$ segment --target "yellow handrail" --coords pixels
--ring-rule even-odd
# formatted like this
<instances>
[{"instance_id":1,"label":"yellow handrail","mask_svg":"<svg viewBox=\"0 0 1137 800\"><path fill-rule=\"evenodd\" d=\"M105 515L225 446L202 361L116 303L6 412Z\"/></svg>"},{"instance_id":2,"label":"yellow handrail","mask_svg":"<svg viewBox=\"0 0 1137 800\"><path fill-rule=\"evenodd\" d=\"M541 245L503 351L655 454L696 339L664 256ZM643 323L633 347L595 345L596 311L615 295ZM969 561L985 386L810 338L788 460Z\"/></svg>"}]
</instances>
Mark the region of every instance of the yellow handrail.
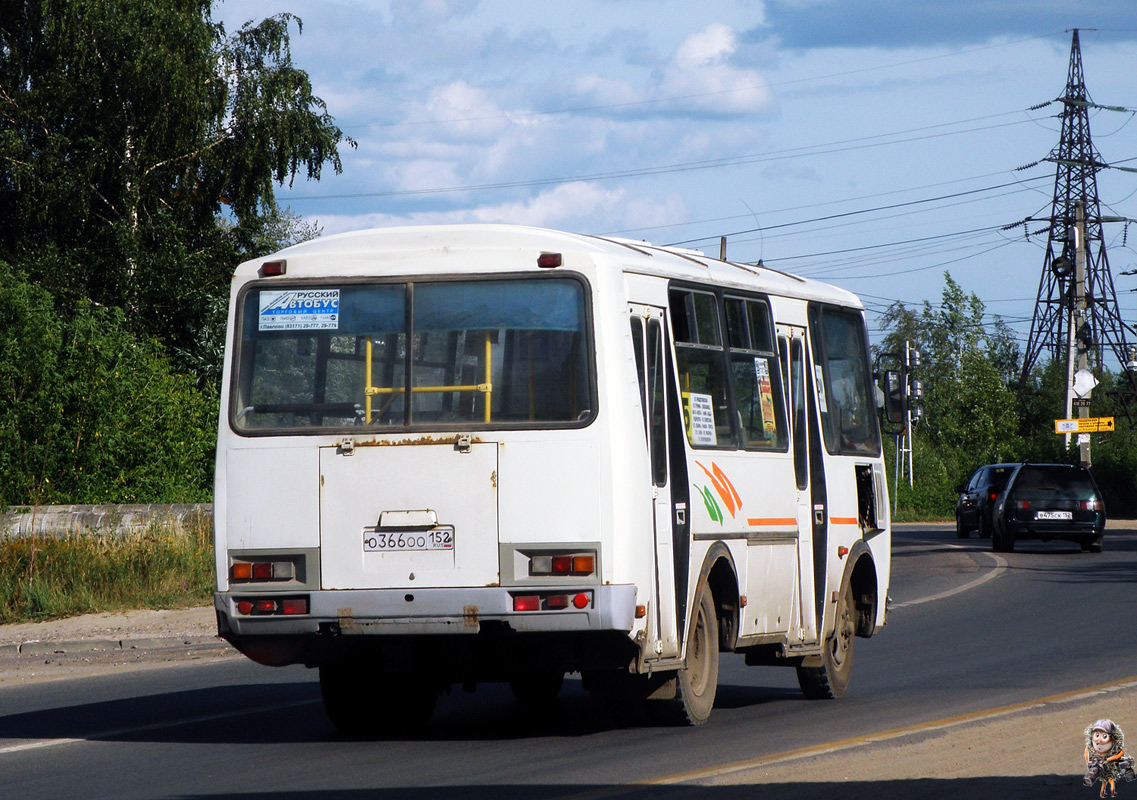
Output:
<instances>
[{"instance_id":1,"label":"yellow handrail","mask_svg":"<svg viewBox=\"0 0 1137 800\"><path fill-rule=\"evenodd\" d=\"M409 390L413 393L424 393L454 391L479 391L485 395L485 405L484 420L490 423L492 414L492 343L488 330L485 334L485 381L479 384L428 386L414 386ZM365 403L365 422L370 425L372 416L372 397L379 395L388 395L406 392L405 387L379 387L372 385L372 363L373 353L371 336L366 340L365 357L365 385L364 389Z\"/></svg>"}]
</instances>

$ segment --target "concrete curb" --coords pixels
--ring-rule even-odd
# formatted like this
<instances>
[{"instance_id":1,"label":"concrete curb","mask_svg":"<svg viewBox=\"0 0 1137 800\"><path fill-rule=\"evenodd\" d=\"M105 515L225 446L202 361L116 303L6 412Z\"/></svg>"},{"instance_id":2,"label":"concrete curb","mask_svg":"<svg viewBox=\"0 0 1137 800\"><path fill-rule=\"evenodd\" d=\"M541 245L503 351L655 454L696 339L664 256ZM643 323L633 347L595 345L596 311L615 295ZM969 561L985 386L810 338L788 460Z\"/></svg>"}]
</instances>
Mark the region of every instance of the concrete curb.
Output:
<instances>
[{"instance_id":1,"label":"concrete curb","mask_svg":"<svg viewBox=\"0 0 1137 800\"><path fill-rule=\"evenodd\" d=\"M90 639L59 641L30 640L20 644L0 646L0 656L35 656L103 652L111 652L148 651L224 644L223 640L216 636L188 636L182 637L143 638L137 639Z\"/></svg>"}]
</instances>

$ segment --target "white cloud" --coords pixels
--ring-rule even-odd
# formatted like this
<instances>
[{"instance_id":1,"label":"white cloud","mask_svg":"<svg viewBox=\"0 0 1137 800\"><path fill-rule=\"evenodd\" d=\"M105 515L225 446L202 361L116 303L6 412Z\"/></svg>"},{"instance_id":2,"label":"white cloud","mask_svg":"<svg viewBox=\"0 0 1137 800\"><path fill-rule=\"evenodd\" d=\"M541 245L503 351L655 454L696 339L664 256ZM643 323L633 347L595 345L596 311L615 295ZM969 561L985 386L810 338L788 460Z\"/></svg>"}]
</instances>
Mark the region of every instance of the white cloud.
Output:
<instances>
[{"instance_id":1,"label":"white cloud","mask_svg":"<svg viewBox=\"0 0 1137 800\"><path fill-rule=\"evenodd\" d=\"M685 103L705 111L731 114L762 111L771 105L772 98L767 81L757 70L739 67L733 61L738 46L735 31L722 23L713 23L699 32L690 35L678 46L670 63L665 67L659 90L663 96L682 96Z\"/></svg>"},{"instance_id":2,"label":"white cloud","mask_svg":"<svg viewBox=\"0 0 1137 800\"><path fill-rule=\"evenodd\" d=\"M590 183L578 182L561 185L524 200L469 208L401 214L375 213L348 215L319 215L308 220L322 227L325 235L366 228L408 225L477 223L504 223L592 231L642 228L665 224L672 219L690 213L684 202L677 197L632 195L624 188L606 188Z\"/></svg>"}]
</instances>

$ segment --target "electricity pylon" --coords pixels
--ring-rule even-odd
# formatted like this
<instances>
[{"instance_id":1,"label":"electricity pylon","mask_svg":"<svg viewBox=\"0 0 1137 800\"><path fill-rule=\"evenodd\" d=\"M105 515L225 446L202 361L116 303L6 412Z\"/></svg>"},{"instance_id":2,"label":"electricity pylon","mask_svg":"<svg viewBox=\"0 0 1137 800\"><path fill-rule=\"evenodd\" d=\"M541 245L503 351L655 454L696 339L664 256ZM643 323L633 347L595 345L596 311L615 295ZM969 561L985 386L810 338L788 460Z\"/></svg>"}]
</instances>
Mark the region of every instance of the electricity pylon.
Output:
<instances>
[{"instance_id":1,"label":"electricity pylon","mask_svg":"<svg viewBox=\"0 0 1137 800\"><path fill-rule=\"evenodd\" d=\"M1048 227L1028 234L1049 233L1034 314L1023 361L1022 387L1043 351L1049 350L1051 358L1066 361L1072 341L1078 352L1088 354L1092 368L1100 369L1107 348L1122 365L1131 360L1128 347L1133 331L1122 321L1102 234L1102 221L1125 221L1101 217L1095 174L1110 165L1102 161L1091 140L1088 111L1094 107L1085 87L1078 31L1074 28L1066 90L1059 101L1063 103L1061 138L1055 150L1045 159L1057 165L1051 216ZM1079 205L1084 215L1084 286L1078 291L1076 271ZM1074 316L1075 294L1081 295L1085 313Z\"/></svg>"}]
</instances>

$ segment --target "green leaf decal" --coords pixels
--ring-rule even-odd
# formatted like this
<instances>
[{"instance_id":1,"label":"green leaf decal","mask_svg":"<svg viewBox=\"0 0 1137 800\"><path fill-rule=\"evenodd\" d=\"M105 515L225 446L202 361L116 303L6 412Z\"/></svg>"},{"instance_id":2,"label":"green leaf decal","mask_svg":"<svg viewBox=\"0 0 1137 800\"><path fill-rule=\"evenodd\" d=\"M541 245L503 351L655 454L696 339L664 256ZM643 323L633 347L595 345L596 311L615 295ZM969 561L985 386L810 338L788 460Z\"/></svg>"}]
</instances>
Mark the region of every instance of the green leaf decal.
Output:
<instances>
[{"instance_id":1,"label":"green leaf decal","mask_svg":"<svg viewBox=\"0 0 1137 800\"><path fill-rule=\"evenodd\" d=\"M717 501L707 487L700 487L696 485L695 487L703 498L708 513L712 520L717 522L721 525L724 519L722 511Z\"/></svg>"}]
</instances>

